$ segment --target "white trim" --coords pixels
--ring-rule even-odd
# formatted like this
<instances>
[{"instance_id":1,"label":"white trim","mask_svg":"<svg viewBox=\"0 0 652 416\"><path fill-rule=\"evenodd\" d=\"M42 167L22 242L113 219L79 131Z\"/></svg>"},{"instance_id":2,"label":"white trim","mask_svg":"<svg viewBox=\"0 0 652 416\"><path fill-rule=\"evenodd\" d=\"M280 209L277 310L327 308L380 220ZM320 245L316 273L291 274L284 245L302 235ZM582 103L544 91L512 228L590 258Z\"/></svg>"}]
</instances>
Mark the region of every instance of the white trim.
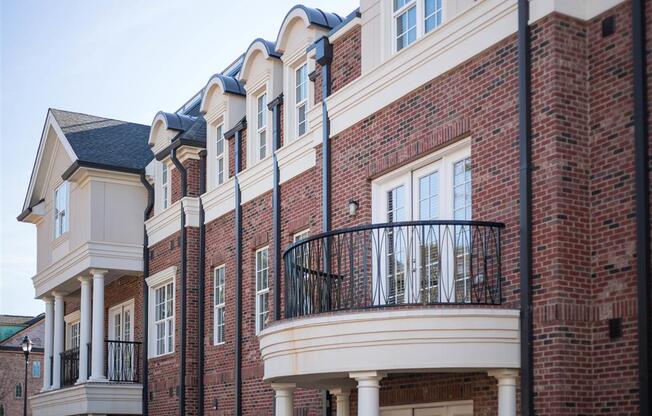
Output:
<instances>
[{"instance_id":1,"label":"white trim","mask_svg":"<svg viewBox=\"0 0 652 416\"><path fill-rule=\"evenodd\" d=\"M473 400L462 400L458 401L451 401L437 402L413 404L389 406L384 406L380 407L380 416L384 416L384 411L410 410L440 408L443 410L442 416L455 416L461 414L473 414L474 407L473 406Z\"/></svg>"},{"instance_id":2,"label":"white trim","mask_svg":"<svg viewBox=\"0 0 652 416\"><path fill-rule=\"evenodd\" d=\"M360 17L355 17L352 19L334 33L328 37L330 43L334 43L355 28L361 26L361 21Z\"/></svg>"},{"instance_id":3,"label":"white trim","mask_svg":"<svg viewBox=\"0 0 652 416\"><path fill-rule=\"evenodd\" d=\"M177 270L177 266L171 266L158 272L146 278L146 282L149 288L157 287L167 282L175 279Z\"/></svg>"},{"instance_id":4,"label":"white trim","mask_svg":"<svg viewBox=\"0 0 652 416\"><path fill-rule=\"evenodd\" d=\"M80 310L79 309L77 310L72 312L64 316L64 322L67 324L76 323L74 322L79 322L81 318Z\"/></svg>"},{"instance_id":5,"label":"white trim","mask_svg":"<svg viewBox=\"0 0 652 416\"><path fill-rule=\"evenodd\" d=\"M132 272L142 272L142 245L88 241L81 244L63 257L32 277L33 284L35 288L35 297L41 297L69 280L74 279L90 268L94 268Z\"/></svg>"},{"instance_id":6,"label":"white trim","mask_svg":"<svg viewBox=\"0 0 652 416\"><path fill-rule=\"evenodd\" d=\"M230 177L222 184L210 191L202 195L201 198L205 212L205 223L208 223L227 214L234 209L234 178Z\"/></svg>"},{"instance_id":7,"label":"white trim","mask_svg":"<svg viewBox=\"0 0 652 416\"><path fill-rule=\"evenodd\" d=\"M266 313L269 320L270 313L269 302L269 296L270 290L269 283L270 273L269 250L269 245L256 250L254 256L255 256L254 260L255 298L255 326L256 334L259 334L267 325L262 325L259 321L259 315ZM267 286L262 289L258 287L258 273L264 271L266 272L267 278ZM266 252L266 267L259 269L258 256L262 252ZM267 295L267 307L265 312L262 311L259 306L259 297L262 297Z\"/></svg>"},{"instance_id":8,"label":"white trim","mask_svg":"<svg viewBox=\"0 0 652 416\"><path fill-rule=\"evenodd\" d=\"M268 157L260 161L256 164L242 171L238 175L241 194L241 203L243 204L271 190L273 186L272 176L273 170L272 156L268 154Z\"/></svg>"},{"instance_id":9,"label":"white trim","mask_svg":"<svg viewBox=\"0 0 652 416\"><path fill-rule=\"evenodd\" d=\"M282 184L308 170L316 165L316 151L313 145L313 138L311 134L307 134L298 139L286 144L276 151L280 175L280 183Z\"/></svg>"},{"instance_id":10,"label":"white trim","mask_svg":"<svg viewBox=\"0 0 652 416\"><path fill-rule=\"evenodd\" d=\"M93 414L140 414L142 410L142 384L102 383L85 383L67 388L47 391L28 397L33 416Z\"/></svg>"},{"instance_id":11,"label":"white trim","mask_svg":"<svg viewBox=\"0 0 652 416\"><path fill-rule=\"evenodd\" d=\"M520 348L519 311L514 309L480 308L417 308L411 309L389 308L370 311L355 311L307 317L273 323L259 334L260 351L264 364L264 379L269 381L288 382L295 380L307 380L308 376L324 379L342 373L382 370L388 372L423 371L465 371L483 369L504 368L511 369L520 368Z\"/></svg>"},{"instance_id":12,"label":"white trim","mask_svg":"<svg viewBox=\"0 0 652 416\"><path fill-rule=\"evenodd\" d=\"M225 314L226 306L226 267L225 263L213 268L213 345L220 345L225 344L226 340L226 312ZM217 271L221 269L223 272L224 281L222 284L222 290L224 298L222 302L219 304L216 303L216 291L217 287L216 280L217 276L216 275ZM218 309L222 310L224 314L223 329L224 334L222 340L218 342L218 328L217 319Z\"/></svg>"}]
</instances>

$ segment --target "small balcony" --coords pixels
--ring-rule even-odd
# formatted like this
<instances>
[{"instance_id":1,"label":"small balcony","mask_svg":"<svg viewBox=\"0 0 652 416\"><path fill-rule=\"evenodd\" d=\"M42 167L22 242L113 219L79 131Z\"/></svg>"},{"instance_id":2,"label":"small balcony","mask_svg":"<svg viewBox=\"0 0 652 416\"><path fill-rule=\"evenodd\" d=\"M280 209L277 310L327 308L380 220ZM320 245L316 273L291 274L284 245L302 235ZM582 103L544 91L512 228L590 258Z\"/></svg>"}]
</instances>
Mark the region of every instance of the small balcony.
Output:
<instances>
[{"instance_id":1,"label":"small balcony","mask_svg":"<svg viewBox=\"0 0 652 416\"><path fill-rule=\"evenodd\" d=\"M106 340L103 346L105 352L104 371L107 379L100 382L90 381L91 369L92 343L88 343L85 347L77 347L66 350L60 354L60 388L50 389L30 398L33 414L40 415L58 414L63 415L103 413L140 414L142 403L141 365L142 359L140 342L136 342L113 340ZM87 365L80 367L80 348L86 348ZM54 357L50 355L49 360L50 368L54 368ZM80 377L80 368L87 368L85 377ZM50 372L50 385L57 385L53 382L54 372Z\"/></svg>"},{"instance_id":2,"label":"small balcony","mask_svg":"<svg viewBox=\"0 0 652 416\"><path fill-rule=\"evenodd\" d=\"M371 373L489 371L493 369L519 369L519 311L505 308L501 305L501 235L504 225L500 223L477 221L413 221L359 226L313 236L292 244L284 254L284 306L281 320L273 323L259 334L266 381L324 388L341 388L351 382L352 374Z\"/></svg>"}]
</instances>

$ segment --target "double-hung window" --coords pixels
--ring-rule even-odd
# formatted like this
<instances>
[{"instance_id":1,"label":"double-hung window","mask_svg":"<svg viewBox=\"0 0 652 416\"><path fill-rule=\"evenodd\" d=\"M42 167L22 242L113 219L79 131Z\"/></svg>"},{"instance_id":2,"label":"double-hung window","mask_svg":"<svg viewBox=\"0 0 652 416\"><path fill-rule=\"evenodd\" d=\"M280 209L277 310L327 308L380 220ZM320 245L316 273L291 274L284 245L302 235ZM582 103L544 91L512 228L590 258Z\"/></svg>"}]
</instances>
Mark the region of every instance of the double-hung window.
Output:
<instances>
[{"instance_id":1,"label":"double-hung window","mask_svg":"<svg viewBox=\"0 0 652 416\"><path fill-rule=\"evenodd\" d=\"M66 344L67 342L67 349L80 348L80 321L72 322L66 325L67 335Z\"/></svg>"},{"instance_id":2,"label":"double-hung window","mask_svg":"<svg viewBox=\"0 0 652 416\"><path fill-rule=\"evenodd\" d=\"M217 345L225 342L225 266L223 265L214 269L214 344Z\"/></svg>"},{"instance_id":3,"label":"double-hung window","mask_svg":"<svg viewBox=\"0 0 652 416\"><path fill-rule=\"evenodd\" d=\"M441 25L442 21L442 0L425 0L424 5L424 27L425 33L427 33Z\"/></svg>"},{"instance_id":4,"label":"double-hung window","mask_svg":"<svg viewBox=\"0 0 652 416\"><path fill-rule=\"evenodd\" d=\"M54 199L54 224L55 228L54 233L55 239L65 234L68 230L68 199L69 187L68 182L64 182L55 190Z\"/></svg>"},{"instance_id":5,"label":"double-hung window","mask_svg":"<svg viewBox=\"0 0 652 416\"><path fill-rule=\"evenodd\" d=\"M308 95L308 80L307 65L303 63L295 72L295 98L296 136L297 138L303 135L307 132L307 117Z\"/></svg>"},{"instance_id":6,"label":"double-hung window","mask_svg":"<svg viewBox=\"0 0 652 416\"><path fill-rule=\"evenodd\" d=\"M222 125L217 126L216 151L216 181L218 185L224 183L225 179L225 143L224 136L222 130Z\"/></svg>"},{"instance_id":7,"label":"double-hung window","mask_svg":"<svg viewBox=\"0 0 652 416\"><path fill-rule=\"evenodd\" d=\"M393 0L393 5L395 28L396 50L399 51L413 43L416 39L417 35L417 0Z\"/></svg>"},{"instance_id":8,"label":"double-hung window","mask_svg":"<svg viewBox=\"0 0 652 416\"><path fill-rule=\"evenodd\" d=\"M170 185L169 177L170 175L169 168L166 162L162 162L162 174L161 179L162 199L161 204L162 202L162 209L168 208L170 204L170 188L169 183Z\"/></svg>"},{"instance_id":9,"label":"double-hung window","mask_svg":"<svg viewBox=\"0 0 652 416\"><path fill-rule=\"evenodd\" d=\"M154 289L155 301L154 313L155 347L154 351L156 356L167 354L173 352L174 348L174 284L170 282Z\"/></svg>"},{"instance_id":10,"label":"double-hung window","mask_svg":"<svg viewBox=\"0 0 652 416\"><path fill-rule=\"evenodd\" d=\"M267 107L267 103L266 92L257 97L257 157L259 161L265 158L267 154L267 137L266 133Z\"/></svg>"},{"instance_id":11,"label":"double-hung window","mask_svg":"<svg viewBox=\"0 0 652 416\"><path fill-rule=\"evenodd\" d=\"M256 251L255 256L256 295L256 309L255 313L256 321L256 333L267 327L269 312L269 296L268 255L269 248L265 247Z\"/></svg>"}]
</instances>

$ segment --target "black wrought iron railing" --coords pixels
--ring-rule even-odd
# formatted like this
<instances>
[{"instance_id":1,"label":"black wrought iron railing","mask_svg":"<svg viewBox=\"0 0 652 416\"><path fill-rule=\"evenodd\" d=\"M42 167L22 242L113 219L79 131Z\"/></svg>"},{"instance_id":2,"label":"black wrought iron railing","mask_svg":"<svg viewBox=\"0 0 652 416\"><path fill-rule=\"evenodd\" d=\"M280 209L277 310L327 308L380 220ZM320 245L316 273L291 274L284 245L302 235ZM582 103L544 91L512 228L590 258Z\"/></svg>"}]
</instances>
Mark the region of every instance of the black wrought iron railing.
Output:
<instances>
[{"instance_id":1,"label":"black wrought iron railing","mask_svg":"<svg viewBox=\"0 0 652 416\"><path fill-rule=\"evenodd\" d=\"M61 386L64 387L74 385L78 381L79 375L79 349L80 348L76 347L65 351L61 353Z\"/></svg>"},{"instance_id":2,"label":"black wrought iron railing","mask_svg":"<svg viewBox=\"0 0 652 416\"><path fill-rule=\"evenodd\" d=\"M110 340L105 341L107 356L107 377L109 381L138 383L140 382L141 342L136 342Z\"/></svg>"},{"instance_id":3,"label":"black wrought iron railing","mask_svg":"<svg viewBox=\"0 0 652 416\"><path fill-rule=\"evenodd\" d=\"M314 236L293 244L284 252L285 276L285 303L284 316L288 318L332 311L403 305L463 304L492 305L501 304L501 231L505 225L501 223L476 221L454 221L417 221L367 225L338 230Z\"/></svg>"}]
</instances>

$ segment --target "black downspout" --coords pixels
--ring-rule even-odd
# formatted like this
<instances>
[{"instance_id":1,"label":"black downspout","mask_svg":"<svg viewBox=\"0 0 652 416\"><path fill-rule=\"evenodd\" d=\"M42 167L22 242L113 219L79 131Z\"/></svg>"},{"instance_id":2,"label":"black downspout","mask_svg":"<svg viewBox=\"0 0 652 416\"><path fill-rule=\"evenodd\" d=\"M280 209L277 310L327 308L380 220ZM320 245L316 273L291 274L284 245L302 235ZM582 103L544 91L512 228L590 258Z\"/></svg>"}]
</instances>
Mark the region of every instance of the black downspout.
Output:
<instances>
[{"instance_id":1,"label":"black downspout","mask_svg":"<svg viewBox=\"0 0 652 416\"><path fill-rule=\"evenodd\" d=\"M180 337L180 357L179 380L179 407L180 415L185 415L185 392L186 360L186 323L187 318L186 313L187 281L186 283L187 273L187 265L186 256L187 248L185 212L184 211L183 201L180 202L180 217L181 225L180 246L181 274L180 278L181 284L180 309L181 313L180 322L181 320ZM181 181L181 198L187 197L187 172L185 168L177 158L176 153L178 147L174 146L171 151L171 160L180 173Z\"/></svg>"},{"instance_id":2,"label":"black downspout","mask_svg":"<svg viewBox=\"0 0 652 416\"><path fill-rule=\"evenodd\" d=\"M148 313L148 297L149 291L146 280L149 276L149 243L147 230L145 225L143 225L143 279L142 283L143 299L143 321L144 335L142 341L142 416L148 416L148 336L149 332ZM147 191L147 204L143 214L144 223L148 220L154 205L154 189L147 179L144 170L140 175L140 180Z\"/></svg>"},{"instance_id":3,"label":"black downspout","mask_svg":"<svg viewBox=\"0 0 652 416\"><path fill-rule=\"evenodd\" d=\"M197 341L198 345L198 415L203 416L204 412L204 338L205 324L204 326L205 313L204 309L205 303L204 299L205 291L205 214L202 201L200 196L199 201L199 251L198 292L198 337ZM199 191L201 197L206 191L206 150L199 151L200 161L200 187Z\"/></svg>"},{"instance_id":4,"label":"black downspout","mask_svg":"<svg viewBox=\"0 0 652 416\"><path fill-rule=\"evenodd\" d=\"M281 201L280 174L276 152L281 146L281 106L283 102L283 93L269 103L268 107L273 113L273 152L272 156L273 166L273 192L272 196L273 210L272 214L274 246L274 283L275 287L274 296L274 320L278 322L281 318Z\"/></svg>"},{"instance_id":5,"label":"black downspout","mask_svg":"<svg viewBox=\"0 0 652 416\"><path fill-rule=\"evenodd\" d=\"M652 411L651 399L652 393L649 380L652 369L650 365L650 316L652 312L650 308L650 227L649 194L648 117L647 105L646 31L645 0L632 0L632 11L633 58L634 116L635 164L635 179L637 254L638 327L639 379L639 399L640 415L650 415Z\"/></svg>"},{"instance_id":6,"label":"black downspout","mask_svg":"<svg viewBox=\"0 0 652 416\"><path fill-rule=\"evenodd\" d=\"M519 75L518 106L519 128L519 158L520 162L519 189L520 206L519 211L519 232L520 242L519 259L521 306L520 308L521 344L521 416L534 416L533 383L533 369L532 354L533 350L532 329L532 313L531 290L532 262L531 256L532 236L531 228L532 220L531 171L531 90L529 15L529 0L518 0L518 61Z\"/></svg>"},{"instance_id":7,"label":"black downspout","mask_svg":"<svg viewBox=\"0 0 652 416\"><path fill-rule=\"evenodd\" d=\"M235 356L236 360L235 377L235 412L236 416L242 416L242 343L242 216L241 197L239 181L239 174L241 163L240 159L241 131L239 128L235 133L234 152L234 175L235 197L235 224L236 242L235 257L236 267L236 326L235 330L236 342L236 347Z\"/></svg>"},{"instance_id":8,"label":"black downspout","mask_svg":"<svg viewBox=\"0 0 652 416\"><path fill-rule=\"evenodd\" d=\"M322 101L322 203L322 232L331 232L331 155L330 132L330 124L328 115L327 100L331 93L331 75L332 47L327 37L325 36L316 41L316 57L317 63L321 65L322 69ZM325 266L329 266L327 261Z\"/></svg>"}]
</instances>

